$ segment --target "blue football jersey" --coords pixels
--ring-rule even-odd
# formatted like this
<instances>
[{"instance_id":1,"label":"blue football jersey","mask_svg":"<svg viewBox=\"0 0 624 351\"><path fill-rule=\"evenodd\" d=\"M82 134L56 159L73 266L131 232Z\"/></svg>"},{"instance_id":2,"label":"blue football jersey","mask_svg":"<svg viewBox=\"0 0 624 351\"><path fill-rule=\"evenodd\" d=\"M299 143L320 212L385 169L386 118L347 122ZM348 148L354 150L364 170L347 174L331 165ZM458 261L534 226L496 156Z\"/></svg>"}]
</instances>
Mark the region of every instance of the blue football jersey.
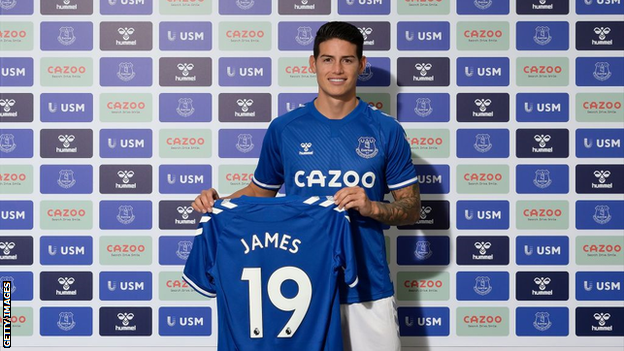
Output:
<instances>
[{"instance_id":1,"label":"blue football jersey","mask_svg":"<svg viewBox=\"0 0 624 351\"><path fill-rule=\"evenodd\" d=\"M283 185L287 195L311 196L333 196L339 189L358 185L364 189L372 201L382 201L386 192L417 183L417 175L411 159L411 151L402 127L395 119L359 100L357 107L348 115L339 120L331 120L322 115L311 102L272 121L265 136L258 165L254 173L253 182L261 188L277 190ZM393 288L386 259L384 238L381 223L367 217L360 216L356 211L350 211L351 225L354 238L360 282L355 290L340 285L341 303L361 302L375 300L393 295Z\"/></svg>"},{"instance_id":2,"label":"blue football jersey","mask_svg":"<svg viewBox=\"0 0 624 351\"><path fill-rule=\"evenodd\" d=\"M213 212L202 217L190 254L185 266L183 278L197 291L209 297L217 297L219 334L217 347L221 351L279 351L284 350L343 351L340 321L338 278L350 286L357 286L357 267L347 212L336 207L331 199L315 197L307 198L298 197L256 198L244 196L236 199L216 201Z\"/></svg>"}]
</instances>

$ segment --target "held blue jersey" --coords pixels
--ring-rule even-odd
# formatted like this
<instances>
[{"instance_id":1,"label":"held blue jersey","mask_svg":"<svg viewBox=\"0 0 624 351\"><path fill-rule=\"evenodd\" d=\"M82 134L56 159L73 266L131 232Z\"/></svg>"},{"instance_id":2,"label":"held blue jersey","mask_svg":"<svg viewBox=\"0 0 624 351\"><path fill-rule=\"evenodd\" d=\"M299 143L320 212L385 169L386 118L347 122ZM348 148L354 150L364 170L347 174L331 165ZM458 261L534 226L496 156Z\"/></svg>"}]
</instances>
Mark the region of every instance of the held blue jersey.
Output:
<instances>
[{"instance_id":1,"label":"held blue jersey","mask_svg":"<svg viewBox=\"0 0 624 351\"><path fill-rule=\"evenodd\" d=\"M395 119L371 107L360 99L357 107L348 115L339 120L331 120L322 115L311 102L276 119L270 125L264 140L258 165L254 173L253 182L261 188L277 190L283 185L287 195L314 196L332 196L343 187L361 186L372 201L382 201L386 192L417 183L417 175L411 160L411 152L403 129ZM356 289L349 289L341 284L341 303L365 302L394 295L385 255L385 243L381 223L351 211L350 216L356 252L360 282Z\"/></svg>"},{"instance_id":2,"label":"held blue jersey","mask_svg":"<svg viewBox=\"0 0 624 351\"><path fill-rule=\"evenodd\" d=\"M262 198L242 197L237 199L216 201L213 212L202 217L184 272L183 278L198 292L210 297L217 297L219 334L218 339L218 351L273 351L288 350L343 351L340 323L338 279L351 286L357 286L357 267L347 212L336 207L331 199L315 197L307 198L294 197Z\"/></svg>"}]
</instances>

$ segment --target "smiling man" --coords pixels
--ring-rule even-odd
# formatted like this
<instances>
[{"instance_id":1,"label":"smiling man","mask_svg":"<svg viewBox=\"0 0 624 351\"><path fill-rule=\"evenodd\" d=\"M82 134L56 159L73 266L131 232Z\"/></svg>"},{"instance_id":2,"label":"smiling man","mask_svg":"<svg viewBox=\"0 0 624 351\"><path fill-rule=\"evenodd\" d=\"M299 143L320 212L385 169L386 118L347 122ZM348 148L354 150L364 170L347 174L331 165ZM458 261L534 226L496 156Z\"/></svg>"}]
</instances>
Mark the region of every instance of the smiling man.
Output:
<instances>
[{"instance_id":1,"label":"smiling man","mask_svg":"<svg viewBox=\"0 0 624 351\"><path fill-rule=\"evenodd\" d=\"M273 197L283 185L287 195L314 196L332 196L339 207L349 210L358 268L359 284L353 290L344 285L340 290L343 337L345 349L361 351L387 351L400 350L394 291L386 261L385 246L382 224L393 225L413 224L418 218L420 207L420 197L417 178L404 130L395 119L371 107L356 96L357 78L366 68L366 59L363 55L363 36L356 27L344 22L330 22L323 25L316 34L313 54L310 58L310 70L316 74L319 88L318 97L304 106L277 118L271 123L264 139L261 154L252 182L246 187L232 194L230 199L242 196ZM193 203L194 210L210 213L215 200L220 198L214 188L202 192ZM394 203L381 202L388 191L392 193Z\"/></svg>"}]
</instances>

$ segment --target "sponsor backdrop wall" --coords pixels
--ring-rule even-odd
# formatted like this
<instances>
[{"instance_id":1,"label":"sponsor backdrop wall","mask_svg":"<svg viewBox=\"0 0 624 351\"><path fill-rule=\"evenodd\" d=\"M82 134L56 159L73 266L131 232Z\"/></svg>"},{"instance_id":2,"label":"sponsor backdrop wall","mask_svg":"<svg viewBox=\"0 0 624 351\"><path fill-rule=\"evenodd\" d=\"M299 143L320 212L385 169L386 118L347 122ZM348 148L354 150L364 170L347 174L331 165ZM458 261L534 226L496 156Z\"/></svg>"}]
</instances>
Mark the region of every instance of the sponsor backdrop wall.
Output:
<instances>
[{"instance_id":1,"label":"sponsor backdrop wall","mask_svg":"<svg viewBox=\"0 0 624 351\"><path fill-rule=\"evenodd\" d=\"M623 95L624 77L624 3L620 0L177 0L0 0L0 277L13 282L13 345L102 346L215 346L217 330L215 302L201 297L181 281L181 270L191 248L198 217L189 204L199 191L213 186L226 195L249 183L269 120L311 99L317 88L307 65L315 32L325 20L344 20L354 23L364 33L368 65L358 81L360 98L397 117L405 128L420 177L423 202L419 223L387 231L388 259L396 289L400 330L404 346L484 346L521 346L622 346L624 333L624 235Z\"/></svg>"}]
</instances>

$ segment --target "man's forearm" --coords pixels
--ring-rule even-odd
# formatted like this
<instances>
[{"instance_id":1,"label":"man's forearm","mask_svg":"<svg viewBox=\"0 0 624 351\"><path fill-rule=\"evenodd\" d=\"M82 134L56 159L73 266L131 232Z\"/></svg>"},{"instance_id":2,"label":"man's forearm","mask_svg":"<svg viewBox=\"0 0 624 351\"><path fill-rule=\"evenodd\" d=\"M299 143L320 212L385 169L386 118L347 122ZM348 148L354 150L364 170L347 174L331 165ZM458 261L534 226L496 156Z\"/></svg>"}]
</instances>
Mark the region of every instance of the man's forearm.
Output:
<instances>
[{"instance_id":1,"label":"man's forearm","mask_svg":"<svg viewBox=\"0 0 624 351\"><path fill-rule=\"evenodd\" d=\"M420 201L419 197L407 197L395 201L391 203L380 202L376 201L373 202L374 209L373 213L370 217L382 223L389 225L406 225L415 223L419 217L420 209Z\"/></svg>"}]
</instances>

